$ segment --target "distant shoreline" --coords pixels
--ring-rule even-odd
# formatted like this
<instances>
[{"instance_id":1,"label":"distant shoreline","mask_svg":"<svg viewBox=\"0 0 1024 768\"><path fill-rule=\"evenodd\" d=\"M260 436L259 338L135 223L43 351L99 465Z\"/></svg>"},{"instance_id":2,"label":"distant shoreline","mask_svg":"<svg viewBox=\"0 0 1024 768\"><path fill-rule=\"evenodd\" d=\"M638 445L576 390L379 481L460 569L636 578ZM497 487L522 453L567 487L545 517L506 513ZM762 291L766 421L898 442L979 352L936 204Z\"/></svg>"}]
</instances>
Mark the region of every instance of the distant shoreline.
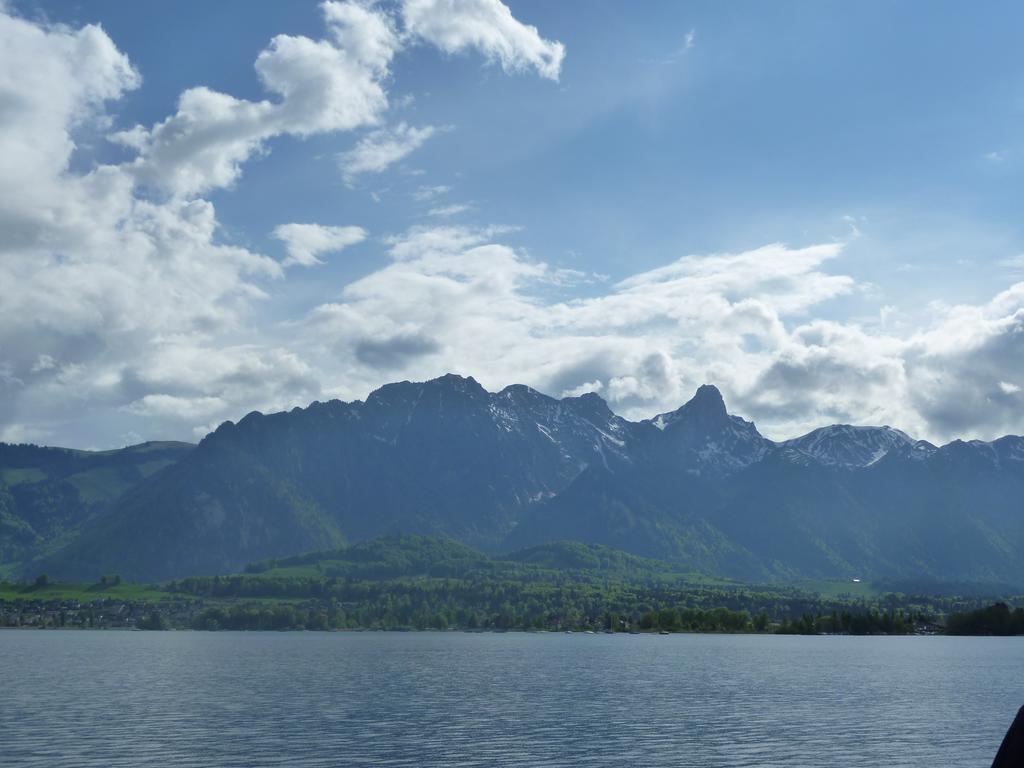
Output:
<instances>
[{"instance_id":1,"label":"distant shoreline","mask_svg":"<svg viewBox=\"0 0 1024 768\"><path fill-rule=\"evenodd\" d=\"M175 633L222 634L226 633L249 634L274 634L297 633L322 634L371 634L378 633L401 634L433 634L444 635L455 634L488 635L513 634L546 635L684 636L729 636L828 637L965 637L1000 637L995 635L950 635L942 633L870 634L837 634L833 633L803 634L769 632L755 632L676 631L665 633L647 630L634 632L602 632L514 629L502 630L458 629L382 629L360 628L313 629L217 629L171 628L160 630L147 630L130 627L40 627L32 626L16 627L0 626L0 631L23 632L116 632Z\"/></svg>"}]
</instances>

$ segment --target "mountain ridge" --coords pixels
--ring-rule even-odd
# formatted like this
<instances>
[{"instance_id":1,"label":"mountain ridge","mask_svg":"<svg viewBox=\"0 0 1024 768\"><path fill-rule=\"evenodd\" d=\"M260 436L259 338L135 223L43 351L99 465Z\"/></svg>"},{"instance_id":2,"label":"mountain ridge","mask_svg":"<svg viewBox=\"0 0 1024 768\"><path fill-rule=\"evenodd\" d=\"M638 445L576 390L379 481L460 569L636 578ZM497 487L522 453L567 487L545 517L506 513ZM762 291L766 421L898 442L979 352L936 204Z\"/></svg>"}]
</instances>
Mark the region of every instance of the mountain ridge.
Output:
<instances>
[{"instance_id":1,"label":"mountain ridge","mask_svg":"<svg viewBox=\"0 0 1024 768\"><path fill-rule=\"evenodd\" d=\"M236 422L226 421L172 463L128 488L68 542L22 559L20 568L77 577L109 572L150 579L236 571L246 563L398 533L446 536L490 552L566 539L611 546L728 578L764 579L878 577L1024 581L1024 524L1017 499L1024 498L1024 438L1009 435L994 441L954 441L937 447L889 427L827 426L784 442L765 439L753 423L729 413L718 388L701 386L692 399L674 411L636 422L619 417L596 393L557 399L520 384L489 393L473 378L451 374L424 382L397 382L378 388L363 401L331 400L268 415L253 411Z\"/></svg>"}]
</instances>

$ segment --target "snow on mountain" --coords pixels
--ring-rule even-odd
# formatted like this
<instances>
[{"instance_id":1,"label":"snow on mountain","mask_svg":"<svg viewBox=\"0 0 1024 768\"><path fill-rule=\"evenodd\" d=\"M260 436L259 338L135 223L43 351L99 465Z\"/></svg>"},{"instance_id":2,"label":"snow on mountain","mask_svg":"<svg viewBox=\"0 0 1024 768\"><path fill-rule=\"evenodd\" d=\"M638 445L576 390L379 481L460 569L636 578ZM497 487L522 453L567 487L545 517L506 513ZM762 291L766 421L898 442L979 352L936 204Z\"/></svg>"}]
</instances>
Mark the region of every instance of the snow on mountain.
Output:
<instances>
[{"instance_id":1,"label":"snow on mountain","mask_svg":"<svg viewBox=\"0 0 1024 768\"><path fill-rule=\"evenodd\" d=\"M817 429L803 436L782 442L780 446L790 451L795 451L825 465L845 467L865 467L876 463L894 449L914 447L916 441L905 433L889 426L875 427L844 425L833 425Z\"/></svg>"},{"instance_id":2,"label":"snow on mountain","mask_svg":"<svg viewBox=\"0 0 1024 768\"><path fill-rule=\"evenodd\" d=\"M642 423L651 425L661 432L662 442L677 453L682 463L694 471L722 475L730 474L759 461L775 445L759 433L753 423L728 413L720 391L712 385L701 385L691 400L675 411L659 415Z\"/></svg>"},{"instance_id":3,"label":"snow on mountain","mask_svg":"<svg viewBox=\"0 0 1024 768\"><path fill-rule=\"evenodd\" d=\"M218 427L197 448L143 482L106 512L103 525L90 527L57 553L41 555L32 569L80 579L114 571L148 581L238 570L252 560L288 555L399 531L446 536L489 551L560 539L593 541L644 555L679 559L697 569L747 579L799 574L817 577L849 573L939 573L966 578L1024 578L1023 531L1019 511L1024 492L1024 437L1006 437L992 442L954 441L940 448L887 427L831 426L779 444L764 438L752 423L728 413L720 391L706 384L684 406L641 423L622 419L596 394L557 399L520 384L491 393L470 377L448 375L430 381L389 383L355 403L332 401L277 414L251 414ZM936 539L937 518L947 532Z\"/></svg>"}]
</instances>

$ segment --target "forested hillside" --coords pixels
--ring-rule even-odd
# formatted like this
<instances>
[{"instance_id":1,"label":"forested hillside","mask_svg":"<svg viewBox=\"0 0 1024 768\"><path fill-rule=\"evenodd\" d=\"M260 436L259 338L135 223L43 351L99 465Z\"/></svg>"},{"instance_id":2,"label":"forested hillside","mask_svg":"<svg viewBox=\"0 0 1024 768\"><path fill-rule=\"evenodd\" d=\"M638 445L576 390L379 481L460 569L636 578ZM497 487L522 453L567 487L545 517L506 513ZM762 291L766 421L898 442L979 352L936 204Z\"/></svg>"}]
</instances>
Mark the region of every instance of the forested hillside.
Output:
<instances>
[{"instance_id":1,"label":"forested hillside","mask_svg":"<svg viewBox=\"0 0 1024 768\"><path fill-rule=\"evenodd\" d=\"M519 385L491 394L472 379L450 375L422 383L402 382L380 388L363 401L326 403L224 423L194 448L153 444L102 455L33 448L41 459L9 458L3 469L8 496L3 555L9 571L85 579L112 572L147 580L235 572L254 560L285 557L397 533L445 536L492 555L555 541L572 540L603 545L672 564L673 568L748 581L886 579L1024 584L1024 439L1016 437L935 446L888 427L835 425L783 443L767 440L751 422L729 413L717 388L704 385L678 410L634 423L615 415L597 394L556 399Z\"/></svg>"}]
</instances>

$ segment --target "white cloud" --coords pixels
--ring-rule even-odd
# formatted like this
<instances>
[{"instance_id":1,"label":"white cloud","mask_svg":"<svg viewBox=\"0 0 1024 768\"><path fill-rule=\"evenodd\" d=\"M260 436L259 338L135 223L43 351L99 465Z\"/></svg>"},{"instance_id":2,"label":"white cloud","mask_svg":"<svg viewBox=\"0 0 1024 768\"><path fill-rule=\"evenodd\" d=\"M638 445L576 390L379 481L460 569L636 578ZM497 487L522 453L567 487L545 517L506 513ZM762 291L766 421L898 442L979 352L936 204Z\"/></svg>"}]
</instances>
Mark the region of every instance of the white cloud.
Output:
<instances>
[{"instance_id":1,"label":"white cloud","mask_svg":"<svg viewBox=\"0 0 1024 768\"><path fill-rule=\"evenodd\" d=\"M117 131L111 136L135 154L123 165L90 164L89 151L72 158L81 130L108 130L112 122L105 105L141 85L141 77L101 27L89 25L76 30L18 19L0 5L0 74L0 121L0 435L93 446L142 429L155 436L180 435L252 408L279 408L319 396L321 375L294 349L295 341L266 323L260 309L283 274L282 263L228 241L218 223L213 204L196 196L238 183L245 161L270 149L275 136L301 137L378 125L388 105L391 59L406 41L389 12L373 3L358 0L322 4L327 33L323 40L279 34L256 59L255 69L268 98L249 101L199 85L182 93L172 114L156 124ZM290 252L284 264L307 264L366 236L360 229L288 225L278 231ZM402 129L406 140L423 140L425 129Z\"/></svg>"},{"instance_id":2,"label":"white cloud","mask_svg":"<svg viewBox=\"0 0 1024 768\"><path fill-rule=\"evenodd\" d=\"M310 266L323 263L317 256L326 253L337 252L366 239L367 233L363 228L355 226L331 227L314 224L291 223L277 226L273 232L273 236L285 244L288 255L282 266L286 267L291 265Z\"/></svg>"},{"instance_id":3,"label":"white cloud","mask_svg":"<svg viewBox=\"0 0 1024 768\"><path fill-rule=\"evenodd\" d=\"M341 49L349 52L355 60L380 73L385 73L395 52L401 46L390 16L375 9L373 3L341 2L331 0L322 4L323 10L332 35Z\"/></svg>"},{"instance_id":4,"label":"white cloud","mask_svg":"<svg viewBox=\"0 0 1024 768\"><path fill-rule=\"evenodd\" d=\"M126 410L141 415L162 418L172 418L178 420L195 421L207 419L223 410L226 403L219 398L202 396L186 397L164 394L148 394L127 406Z\"/></svg>"},{"instance_id":5,"label":"white cloud","mask_svg":"<svg viewBox=\"0 0 1024 768\"><path fill-rule=\"evenodd\" d=\"M249 101L201 87L186 90L167 120L117 134L138 155L126 166L71 164L79 130L106 122L105 103L140 85L140 77L102 29L50 27L0 14L0 73L0 115L0 435L6 438L101 444L133 431L156 437L195 434L248 410L285 408L327 395L361 397L387 379L430 377L450 370L471 373L493 388L520 381L555 394L598 389L619 412L638 417L676 407L703 381L720 384L735 411L755 418L770 435L783 437L829 421L886 422L931 439L1024 432L1024 282L976 305L932 306L918 327L886 310L866 326L814 317L825 303L863 288L835 269L842 243L796 248L778 244L736 253L690 255L572 299L566 287L589 277L540 262L505 243L509 228L418 227L387 241L389 261L285 328L269 324L260 313L285 271L281 262L224 240L212 203L194 196L237 183L246 160L271 148L273 137L373 128L355 172L371 172L396 162L430 128L381 128L393 55L414 36L454 54L474 47L510 71L529 69L557 78L563 49L512 18L500 2L407 2L400 15L406 30L380 6L364 3L325 3L326 39L278 35L256 61L267 100ZM274 231L289 252L284 264L307 265L366 236L359 228L288 223ZM444 187L421 187L416 200L440 212ZM167 194L140 194L140 184Z\"/></svg>"},{"instance_id":6,"label":"white cloud","mask_svg":"<svg viewBox=\"0 0 1024 768\"><path fill-rule=\"evenodd\" d=\"M563 271L531 260L492 239L498 233L453 227L415 229L392 243L392 264L346 287L341 302L323 305L309 316L309 327L352 374L350 387L379 380L380 374L357 355L359 344L414 337L431 342L410 349L403 364L394 356L389 362L388 375L423 376L451 369L470 371L494 387L520 380L556 394L598 384L615 407L634 415L679 405L689 388L711 377L736 391L757 374L741 365L751 354L743 351L752 337L770 349L788 339L782 317L800 315L810 306L851 289L850 278L823 274L819 267L840 249L832 245L800 249L771 246L746 253L684 258L671 265L623 280L601 297L572 301L549 297L566 280ZM719 365L737 351L735 369Z\"/></svg>"},{"instance_id":7,"label":"white cloud","mask_svg":"<svg viewBox=\"0 0 1024 768\"><path fill-rule=\"evenodd\" d=\"M358 175L368 173L379 173L407 156L419 147L437 131L432 125L417 128L400 123L394 127L376 130L361 139L353 149L341 154L338 159L346 183L352 184Z\"/></svg>"},{"instance_id":8,"label":"white cloud","mask_svg":"<svg viewBox=\"0 0 1024 768\"><path fill-rule=\"evenodd\" d=\"M472 209L469 204L453 204L449 205L435 207L428 210L428 215L442 218L454 216Z\"/></svg>"},{"instance_id":9,"label":"white cloud","mask_svg":"<svg viewBox=\"0 0 1024 768\"><path fill-rule=\"evenodd\" d=\"M571 300L560 294L561 272L494 240L502 232L451 227L419 228L391 241L392 263L346 287L340 301L318 306L304 322L311 360L331 358L345 375L326 391L345 398L359 397L386 379L420 379L452 370L471 373L492 389L518 381L557 395L597 391L625 416L642 417L678 407L700 383L713 382L722 387L733 410L756 419L769 436L788 437L831 422L893 424L923 438L986 437L1024 429L1020 395L1004 385L1024 379L1024 284L982 306L933 308L931 324L918 330L812 319L811 310L858 287L850 277L827 272L827 264L843 251L841 243L794 248L776 244L740 253L689 256L618 282L601 295Z\"/></svg>"},{"instance_id":10,"label":"white cloud","mask_svg":"<svg viewBox=\"0 0 1024 768\"><path fill-rule=\"evenodd\" d=\"M1024 402L1018 392L1007 391L1004 383L1024 380L1024 283L1017 283L982 305L935 306L939 316L931 327L912 336L908 342L904 357L908 380L908 409L913 409L935 434L946 436L991 436L1004 431L1024 432Z\"/></svg>"},{"instance_id":11,"label":"white cloud","mask_svg":"<svg viewBox=\"0 0 1024 768\"><path fill-rule=\"evenodd\" d=\"M432 201L441 196L446 194L451 191L451 187L444 185L436 185L434 186L420 186L416 191L412 193L413 199L419 202L427 202Z\"/></svg>"},{"instance_id":12,"label":"white cloud","mask_svg":"<svg viewBox=\"0 0 1024 768\"><path fill-rule=\"evenodd\" d=\"M402 13L407 32L411 35L427 41L448 53L457 54L472 48L478 50L490 60L499 63L506 72L518 72L533 69L547 79L558 80L565 51L561 42L545 40L534 26L524 24L513 17L509 8L498 0L403 0Z\"/></svg>"},{"instance_id":13,"label":"white cloud","mask_svg":"<svg viewBox=\"0 0 1024 768\"><path fill-rule=\"evenodd\" d=\"M276 100L248 101L203 87L190 88L181 94L176 113L149 129L139 126L114 134L111 138L138 151L138 158L129 166L140 183L183 197L232 185L240 175L242 163L265 148L267 139L288 134L302 137L325 132L350 130L377 123L388 104L383 82L400 43L387 15L359 2L325 2L322 7L332 40L314 40L301 36L277 35L256 59L255 67L261 82Z\"/></svg>"},{"instance_id":14,"label":"white cloud","mask_svg":"<svg viewBox=\"0 0 1024 768\"><path fill-rule=\"evenodd\" d=\"M48 28L0 14L0 71L20 74L0 82L0 232L0 347L26 387L38 380L55 381L88 359L113 358L126 349L131 356L148 335L212 330L233 325L243 304L260 293L252 279L274 278L281 273L277 263L241 248L213 244L216 223L212 205L204 201L158 204L135 198L131 178L119 168L101 165L83 173L68 170L75 144L74 133L81 123L98 115L103 100L112 99L140 83L136 72L101 29L88 26L76 32L62 27Z\"/></svg>"},{"instance_id":15,"label":"white cloud","mask_svg":"<svg viewBox=\"0 0 1024 768\"><path fill-rule=\"evenodd\" d=\"M254 66L262 84L273 98L259 101L244 100L204 87L190 88L181 94L176 113L148 129L139 125L113 134L110 138L138 152L129 167L139 183L175 196L186 197L233 185L240 176L242 164L254 155L267 150L268 139L289 134L300 137L377 125L389 104L385 87L392 59L404 44L391 16L369 0L329 1L321 5L330 38L318 41L303 36L277 35L257 58ZM418 0L404 5L405 39L424 39L452 53L473 47L511 71L533 67L542 75L556 80L565 48L541 39L536 29L516 21L507 7L495 0L446 0L422 2ZM347 181L364 172L379 172L409 154L434 133L433 127L412 128L404 124L373 132L341 159Z\"/></svg>"},{"instance_id":16,"label":"white cloud","mask_svg":"<svg viewBox=\"0 0 1024 768\"><path fill-rule=\"evenodd\" d=\"M75 148L72 130L101 116L104 102L115 99L140 85L140 77L99 26L90 25L76 31L60 27L44 27L0 13L0 124L0 252L40 244L47 238L50 222L64 214L68 207L62 204L66 197L88 195L90 180L80 179L74 189L67 189L61 175ZM102 180L91 180L101 186Z\"/></svg>"}]
</instances>

